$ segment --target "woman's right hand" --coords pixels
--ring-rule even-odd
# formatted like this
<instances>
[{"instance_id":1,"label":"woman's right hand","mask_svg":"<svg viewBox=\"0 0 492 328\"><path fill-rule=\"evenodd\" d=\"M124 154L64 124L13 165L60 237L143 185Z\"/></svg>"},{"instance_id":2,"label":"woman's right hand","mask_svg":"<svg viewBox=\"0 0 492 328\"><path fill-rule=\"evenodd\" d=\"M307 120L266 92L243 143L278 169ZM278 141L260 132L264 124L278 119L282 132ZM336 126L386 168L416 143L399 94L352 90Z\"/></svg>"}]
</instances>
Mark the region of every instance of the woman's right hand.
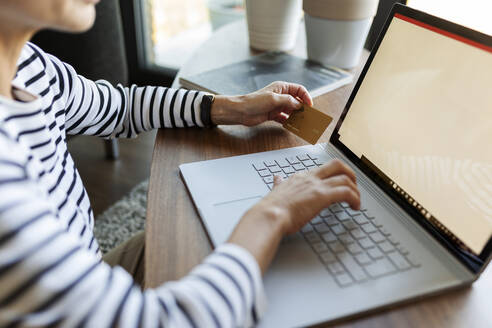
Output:
<instances>
[{"instance_id":1,"label":"woman's right hand","mask_svg":"<svg viewBox=\"0 0 492 328\"><path fill-rule=\"evenodd\" d=\"M271 192L250 209L246 213L230 237L229 242L237 244L249 250L257 260L263 272L265 271L273 257L281 240L285 235L297 232L323 209L334 203L346 202L354 209L360 209L360 193L357 188L355 173L345 164L339 160L334 160L316 169L294 175L282 182L279 177L275 177L275 186Z\"/></svg>"},{"instance_id":2,"label":"woman's right hand","mask_svg":"<svg viewBox=\"0 0 492 328\"><path fill-rule=\"evenodd\" d=\"M284 229L285 234L291 234L297 232L323 209L334 203L342 202L346 202L354 209L360 209L360 193L357 187L355 173L345 164L339 160L334 160L314 170L303 173L296 174L288 179L283 181L280 177L274 177L275 184L274 190L263 199L260 206L275 207L285 210Z\"/></svg>"}]
</instances>

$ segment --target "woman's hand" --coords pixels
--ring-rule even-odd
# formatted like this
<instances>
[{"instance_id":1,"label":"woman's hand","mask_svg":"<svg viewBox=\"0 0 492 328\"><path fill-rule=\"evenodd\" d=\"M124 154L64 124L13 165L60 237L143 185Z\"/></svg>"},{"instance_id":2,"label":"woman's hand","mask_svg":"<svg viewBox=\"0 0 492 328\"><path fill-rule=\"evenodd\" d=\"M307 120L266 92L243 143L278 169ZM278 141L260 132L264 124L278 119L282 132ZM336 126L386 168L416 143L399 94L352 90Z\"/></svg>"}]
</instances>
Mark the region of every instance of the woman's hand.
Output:
<instances>
[{"instance_id":1,"label":"woman's hand","mask_svg":"<svg viewBox=\"0 0 492 328\"><path fill-rule=\"evenodd\" d=\"M276 185L273 191L266 196L259 204L262 207L275 208L285 211L283 221L283 226L282 230L284 234L291 234L297 232L323 209L334 203L342 202L346 202L354 209L360 209L360 193L357 187L355 173L345 164L339 160L335 160L314 170L303 173L297 174L285 181L281 181L280 177L276 176L274 180Z\"/></svg>"},{"instance_id":2,"label":"woman's hand","mask_svg":"<svg viewBox=\"0 0 492 328\"><path fill-rule=\"evenodd\" d=\"M249 210L243 217L230 237L229 242L237 244L249 250L257 260L262 271L265 272L276 251L282 237L288 234L294 233L299 230L323 209L334 203L341 202L347 202L354 209L360 209L360 195L356 183L355 173L345 164L339 160L334 160L314 170L293 175L285 181L280 181L279 177L275 177L275 186L271 192Z\"/></svg>"},{"instance_id":3,"label":"woman's hand","mask_svg":"<svg viewBox=\"0 0 492 328\"><path fill-rule=\"evenodd\" d=\"M282 124L293 111L301 108L303 103L313 106L312 99L308 92L302 85L284 82L274 82L266 87L255 92L241 96L216 96L211 109L211 118L213 123L218 124L240 124L248 126L253 126L272 119Z\"/></svg>"}]
</instances>

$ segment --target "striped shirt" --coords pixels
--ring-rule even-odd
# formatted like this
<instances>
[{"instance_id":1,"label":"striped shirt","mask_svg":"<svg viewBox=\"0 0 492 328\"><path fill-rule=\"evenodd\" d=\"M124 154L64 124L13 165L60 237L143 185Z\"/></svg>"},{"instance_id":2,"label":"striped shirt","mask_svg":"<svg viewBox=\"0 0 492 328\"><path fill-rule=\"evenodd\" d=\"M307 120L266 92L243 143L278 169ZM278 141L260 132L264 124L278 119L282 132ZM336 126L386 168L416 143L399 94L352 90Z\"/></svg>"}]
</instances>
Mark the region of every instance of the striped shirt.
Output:
<instances>
[{"instance_id":1,"label":"striped shirt","mask_svg":"<svg viewBox=\"0 0 492 328\"><path fill-rule=\"evenodd\" d=\"M220 246L187 276L179 281L167 283L157 288L141 291L129 274L120 267L112 268L102 261L98 245L93 233L94 219L88 197L66 144L66 134L86 134L105 138L134 137L140 132L155 128L203 126L200 117L200 105L203 94L199 92L158 87L114 87L104 80L94 82L76 74L72 67L45 53L29 42L24 48L18 62L18 71L12 83L15 101L0 96L0 326L23 326L104 327L109 326L142 327L235 327L252 325L264 311L265 303L260 271L254 258L243 248L230 244Z\"/></svg>"}]
</instances>

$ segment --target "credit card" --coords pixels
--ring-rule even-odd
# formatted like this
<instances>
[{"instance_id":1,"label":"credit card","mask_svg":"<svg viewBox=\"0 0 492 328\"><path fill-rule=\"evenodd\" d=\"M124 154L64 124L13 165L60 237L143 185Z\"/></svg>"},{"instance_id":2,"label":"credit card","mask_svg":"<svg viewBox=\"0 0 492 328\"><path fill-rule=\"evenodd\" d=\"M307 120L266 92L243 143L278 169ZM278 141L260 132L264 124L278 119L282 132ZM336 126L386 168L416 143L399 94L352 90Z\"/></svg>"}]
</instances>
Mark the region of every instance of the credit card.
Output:
<instances>
[{"instance_id":1,"label":"credit card","mask_svg":"<svg viewBox=\"0 0 492 328\"><path fill-rule=\"evenodd\" d=\"M314 145L319 139L333 119L331 117L316 109L307 105L303 105L303 108L292 112L287 120L284 122L283 127L308 142Z\"/></svg>"}]
</instances>

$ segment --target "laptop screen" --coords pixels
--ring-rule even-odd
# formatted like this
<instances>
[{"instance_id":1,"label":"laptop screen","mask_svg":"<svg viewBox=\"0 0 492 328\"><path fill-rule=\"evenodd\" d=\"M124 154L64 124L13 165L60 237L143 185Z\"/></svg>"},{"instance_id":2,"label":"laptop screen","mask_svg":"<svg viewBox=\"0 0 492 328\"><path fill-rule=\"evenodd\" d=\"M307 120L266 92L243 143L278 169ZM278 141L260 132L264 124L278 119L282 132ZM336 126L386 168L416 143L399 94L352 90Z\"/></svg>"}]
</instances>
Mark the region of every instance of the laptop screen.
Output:
<instances>
[{"instance_id":1,"label":"laptop screen","mask_svg":"<svg viewBox=\"0 0 492 328\"><path fill-rule=\"evenodd\" d=\"M365 164L380 175L385 182L436 227L468 252L479 256L492 235L492 48L450 32L397 13L393 18L355 94L351 96L351 104L338 128L337 141L347 148Z\"/></svg>"}]
</instances>

